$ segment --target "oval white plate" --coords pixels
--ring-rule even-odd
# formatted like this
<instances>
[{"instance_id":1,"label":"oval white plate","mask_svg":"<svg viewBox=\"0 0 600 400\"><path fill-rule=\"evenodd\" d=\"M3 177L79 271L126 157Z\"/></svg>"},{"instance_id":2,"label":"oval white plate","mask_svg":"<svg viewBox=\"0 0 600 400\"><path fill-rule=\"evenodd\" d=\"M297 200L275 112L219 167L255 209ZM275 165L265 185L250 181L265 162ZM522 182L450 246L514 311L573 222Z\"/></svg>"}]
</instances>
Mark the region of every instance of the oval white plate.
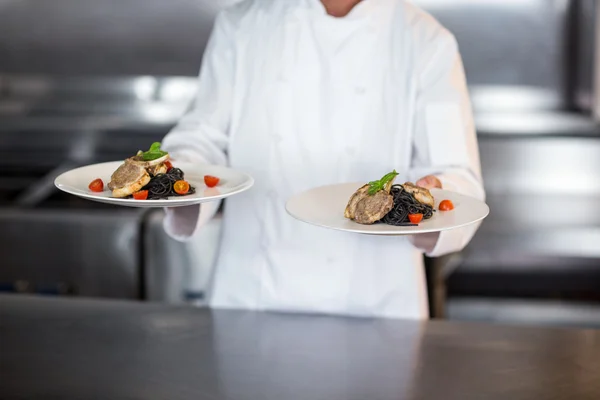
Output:
<instances>
[{"instance_id":1,"label":"oval white plate","mask_svg":"<svg viewBox=\"0 0 600 400\"><path fill-rule=\"evenodd\" d=\"M440 201L446 199L452 200L455 210L443 212L436 211L433 217L422 222L417 226L396 227L381 223L370 225L361 225L344 217L344 210L352 194L364 184L353 183L324 186L307 191L292 197L286 204L286 209L289 214L298 220L321 227L348 232L376 235L410 235L422 233L436 232L453 229L469 225L484 219L489 213L489 207L482 201L450 191L435 189L431 190L435 200L435 209L437 210Z\"/></svg>"},{"instance_id":2,"label":"oval white plate","mask_svg":"<svg viewBox=\"0 0 600 400\"><path fill-rule=\"evenodd\" d=\"M123 161L117 161L91 165L71 170L62 174L56 178L55 184L58 189L71 194L94 201L124 206L144 208L163 207L178 207L214 201L244 192L253 186L254 181L251 176L225 167L206 165L197 165L181 163L174 163L176 167L181 168L185 174L185 178L196 190L195 194L178 197L171 197L166 200L137 200L129 198L113 198L107 185L113 172L121 165ZM88 188L89 182L101 177L105 186L105 191L98 193L91 192ZM221 178L219 184L213 188L207 188L203 181L206 174Z\"/></svg>"}]
</instances>

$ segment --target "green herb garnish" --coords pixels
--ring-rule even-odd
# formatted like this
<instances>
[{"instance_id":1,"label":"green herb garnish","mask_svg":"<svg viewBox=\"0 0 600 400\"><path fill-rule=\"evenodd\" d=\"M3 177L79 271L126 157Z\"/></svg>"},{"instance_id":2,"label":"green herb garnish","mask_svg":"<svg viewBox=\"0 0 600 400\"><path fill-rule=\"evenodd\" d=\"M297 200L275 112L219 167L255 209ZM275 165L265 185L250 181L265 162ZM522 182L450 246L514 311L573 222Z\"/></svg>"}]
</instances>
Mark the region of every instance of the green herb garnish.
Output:
<instances>
[{"instance_id":1,"label":"green herb garnish","mask_svg":"<svg viewBox=\"0 0 600 400\"><path fill-rule=\"evenodd\" d=\"M168 154L167 152L163 151L160 148L161 144L160 142L156 142L151 145L149 150L141 153L142 159L145 161L150 161L155 160L164 156Z\"/></svg>"},{"instance_id":2,"label":"green herb garnish","mask_svg":"<svg viewBox=\"0 0 600 400\"><path fill-rule=\"evenodd\" d=\"M373 195L382 190L387 189L388 184L394 180L399 174L394 170L394 171L387 174L379 180L377 181L368 182L370 187L368 193L369 195Z\"/></svg>"}]
</instances>

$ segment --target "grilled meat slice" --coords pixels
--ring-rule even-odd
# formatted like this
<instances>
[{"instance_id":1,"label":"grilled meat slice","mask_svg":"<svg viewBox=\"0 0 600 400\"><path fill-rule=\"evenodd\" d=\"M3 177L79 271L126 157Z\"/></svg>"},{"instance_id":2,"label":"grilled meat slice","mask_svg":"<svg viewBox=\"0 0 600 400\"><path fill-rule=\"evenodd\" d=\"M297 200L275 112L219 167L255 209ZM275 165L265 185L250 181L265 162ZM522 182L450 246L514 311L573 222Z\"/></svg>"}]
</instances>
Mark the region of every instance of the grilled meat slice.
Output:
<instances>
[{"instance_id":1,"label":"grilled meat slice","mask_svg":"<svg viewBox=\"0 0 600 400\"><path fill-rule=\"evenodd\" d=\"M110 190L111 188L113 197L122 198L127 197L140 190L150 182L150 176L144 167L135 163L124 162L112 175L108 186Z\"/></svg>"},{"instance_id":2,"label":"grilled meat slice","mask_svg":"<svg viewBox=\"0 0 600 400\"><path fill-rule=\"evenodd\" d=\"M364 224L372 224L380 220L392 210L393 206L393 196L384 190L378 192L373 196L368 195L358 202L355 210L354 219L357 223Z\"/></svg>"},{"instance_id":3,"label":"grilled meat slice","mask_svg":"<svg viewBox=\"0 0 600 400\"><path fill-rule=\"evenodd\" d=\"M163 174L167 172L167 167L165 163L161 163L161 164L154 166L153 166L146 168L147 172L152 176L155 176L159 174Z\"/></svg>"},{"instance_id":4,"label":"grilled meat slice","mask_svg":"<svg viewBox=\"0 0 600 400\"><path fill-rule=\"evenodd\" d=\"M157 159L149 161L144 161L141 155L137 155L129 158L124 161L127 163L133 163L143 167L146 168L154 167L159 165L162 164L169 159L169 154L167 154Z\"/></svg>"},{"instance_id":5,"label":"grilled meat slice","mask_svg":"<svg viewBox=\"0 0 600 400\"><path fill-rule=\"evenodd\" d=\"M356 208L359 202L363 199L368 196L369 185L367 184L357 190L351 197L349 201L345 210L345 217L349 219L354 219L355 217Z\"/></svg>"},{"instance_id":6,"label":"grilled meat slice","mask_svg":"<svg viewBox=\"0 0 600 400\"><path fill-rule=\"evenodd\" d=\"M407 182L402 185L406 192L413 194L416 200L423 204L428 205L434 208L434 197L428 189L420 187L415 185L410 182Z\"/></svg>"},{"instance_id":7,"label":"grilled meat slice","mask_svg":"<svg viewBox=\"0 0 600 400\"><path fill-rule=\"evenodd\" d=\"M345 217L351 219L360 224L372 224L380 220L392 210L393 206L393 197L390 193L393 183L398 174L395 170L385 175L381 180L372 182L361 187L352 195L346 207L345 213ZM368 194L371 188L377 191L373 194Z\"/></svg>"}]
</instances>

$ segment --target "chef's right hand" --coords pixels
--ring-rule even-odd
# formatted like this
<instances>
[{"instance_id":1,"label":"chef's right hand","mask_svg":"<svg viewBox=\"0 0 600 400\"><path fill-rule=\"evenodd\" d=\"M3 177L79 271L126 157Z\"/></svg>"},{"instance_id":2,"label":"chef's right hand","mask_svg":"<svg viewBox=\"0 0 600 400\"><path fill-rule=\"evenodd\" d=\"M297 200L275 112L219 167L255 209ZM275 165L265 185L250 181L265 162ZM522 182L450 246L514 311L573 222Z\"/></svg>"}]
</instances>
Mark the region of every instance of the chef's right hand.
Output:
<instances>
[{"instance_id":1,"label":"chef's right hand","mask_svg":"<svg viewBox=\"0 0 600 400\"><path fill-rule=\"evenodd\" d=\"M442 184L441 182L436 176L432 175L428 175L416 181L416 185L423 188L430 189L435 188L442 189Z\"/></svg>"}]
</instances>

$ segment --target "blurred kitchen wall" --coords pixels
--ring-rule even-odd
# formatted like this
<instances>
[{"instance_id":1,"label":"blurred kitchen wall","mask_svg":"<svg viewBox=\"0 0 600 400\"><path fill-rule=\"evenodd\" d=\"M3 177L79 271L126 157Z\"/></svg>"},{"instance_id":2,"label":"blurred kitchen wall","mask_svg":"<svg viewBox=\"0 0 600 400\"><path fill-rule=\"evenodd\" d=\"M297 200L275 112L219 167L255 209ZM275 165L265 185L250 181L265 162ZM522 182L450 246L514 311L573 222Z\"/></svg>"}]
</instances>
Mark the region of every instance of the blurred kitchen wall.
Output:
<instances>
[{"instance_id":1,"label":"blurred kitchen wall","mask_svg":"<svg viewBox=\"0 0 600 400\"><path fill-rule=\"evenodd\" d=\"M198 72L203 49L207 41L215 14L228 1L210 0L51 0L1 0L0 5L0 70L6 73L63 75L141 75L194 76Z\"/></svg>"},{"instance_id":2,"label":"blurred kitchen wall","mask_svg":"<svg viewBox=\"0 0 600 400\"><path fill-rule=\"evenodd\" d=\"M164 135L188 107L194 95L195 78L216 12L233 1L199 0L0 0L0 211L1 291L201 303L221 230L218 218L188 245L173 242L162 233L162 212L145 213L89 203L57 192L51 183L57 174L78 165L120 159ZM599 45L599 6L595 0L415 0L456 34L464 60L476 117L485 182L492 213L466 252L432 263L430 274L438 314L452 318L561 324L600 325L600 273L600 128L592 110L598 107Z\"/></svg>"}]
</instances>

